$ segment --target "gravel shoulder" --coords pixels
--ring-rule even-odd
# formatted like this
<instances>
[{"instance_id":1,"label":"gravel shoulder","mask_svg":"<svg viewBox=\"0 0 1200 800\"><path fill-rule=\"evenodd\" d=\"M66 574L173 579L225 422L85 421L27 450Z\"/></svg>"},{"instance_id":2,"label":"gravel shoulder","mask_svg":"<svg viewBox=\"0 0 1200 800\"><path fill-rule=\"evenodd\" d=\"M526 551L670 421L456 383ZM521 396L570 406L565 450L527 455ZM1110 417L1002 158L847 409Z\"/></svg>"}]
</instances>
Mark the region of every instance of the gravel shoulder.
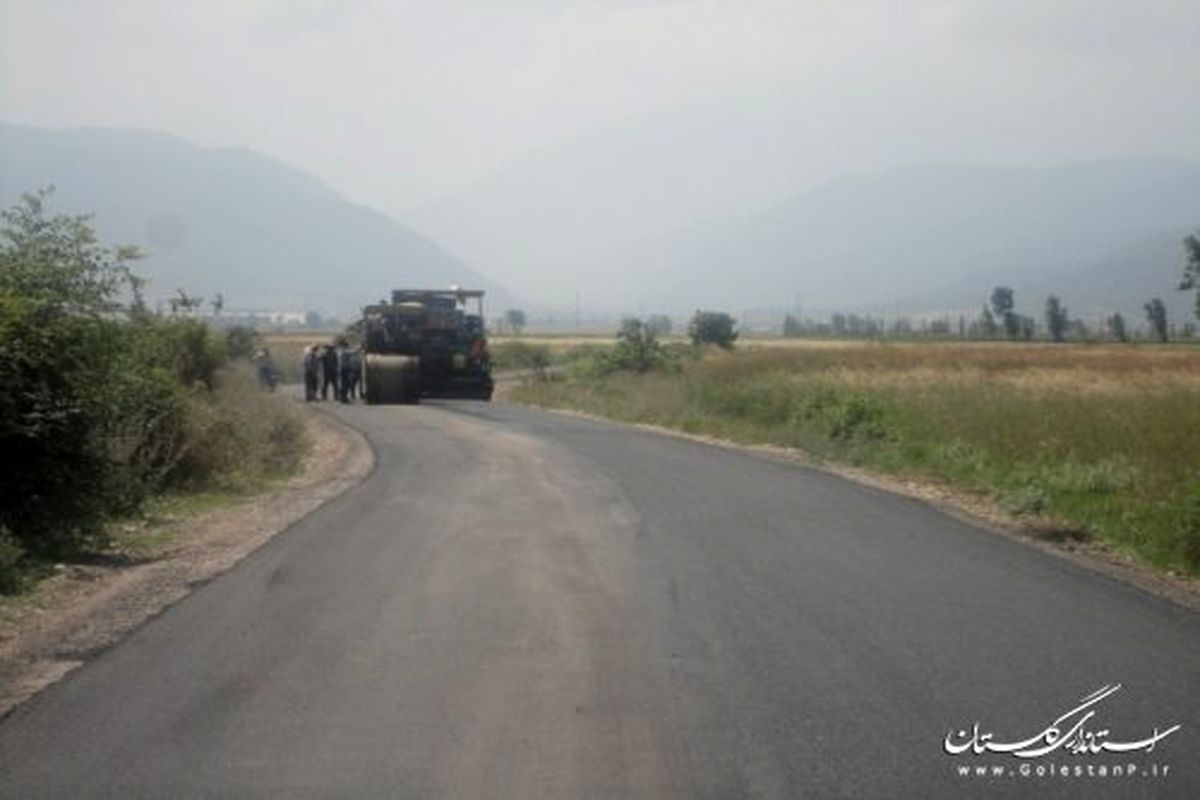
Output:
<instances>
[{"instance_id":1,"label":"gravel shoulder","mask_svg":"<svg viewBox=\"0 0 1200 800\"><path fill-rule=\"evenodd\" d=\"M364 436L321 410L305 406L304 413L313 448L303 471L273 491L183 521L168 550L144 562L121 565L73 565L42 583L30 599L0 608L0 716L76 668L93 655L116 643L126 634L241 560L280 532L364 479L374 467L375 457Z\"/></svg>"}]
</instances>

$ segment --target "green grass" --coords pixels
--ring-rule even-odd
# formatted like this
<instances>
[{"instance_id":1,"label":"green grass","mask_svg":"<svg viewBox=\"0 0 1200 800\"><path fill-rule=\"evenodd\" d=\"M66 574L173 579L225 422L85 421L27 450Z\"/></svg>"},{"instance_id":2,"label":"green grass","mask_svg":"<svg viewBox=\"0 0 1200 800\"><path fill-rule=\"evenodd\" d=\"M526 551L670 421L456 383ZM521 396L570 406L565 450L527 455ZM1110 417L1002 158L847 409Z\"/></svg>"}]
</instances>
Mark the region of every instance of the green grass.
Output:
<instances>
[{"instance_id":1,"label":"green grass","mask_svg":"<svg viewBox=\"0 0 1200 800\"><path fill-rule=\"evenodd\" d=\"M572 408L627 421L656 424L746 443L766 443L799 448L821 459L860 466L891 475L920 478L991 496L1005 509L1061 536L1097 537L1158 566L1200 574L1200 351L1190 348L970 345L844 345L788 351L744 351L731 355L711 355L676 374L618 375L592 380L577 373L565 379L530 383L515 390L517 400L545 406Z\"/></svg>"},{"instance_id":2,"label":"green grass","mask_svg":"<svg viewBox=\"0 0 1200 800\"><path fill-rule=\"evenodd\" d=\"M534 370L555 367L576 362L608 347L607 343L593 343L589 342L575 343L569 341L562 343L539 341L528 341L512 338L492 342L489 347L493 369L498 371L515 370Z\"/></svg>"}]
</instances>

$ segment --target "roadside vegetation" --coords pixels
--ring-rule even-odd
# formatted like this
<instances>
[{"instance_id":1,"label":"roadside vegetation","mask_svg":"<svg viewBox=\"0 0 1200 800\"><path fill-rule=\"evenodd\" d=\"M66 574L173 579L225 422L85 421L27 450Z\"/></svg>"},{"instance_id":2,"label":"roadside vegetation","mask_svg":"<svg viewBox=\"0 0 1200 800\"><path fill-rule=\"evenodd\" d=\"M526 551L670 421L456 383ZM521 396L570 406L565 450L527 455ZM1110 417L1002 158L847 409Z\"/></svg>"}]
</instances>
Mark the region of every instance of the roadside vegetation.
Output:
<instances>
[{"instance_id":1,"label":"roadside vegetation","mask_svg":"<svg viewBox=\"0 0 1200 800\"><path fill-rule=\"evenodd\" d=\"M1200 349L1189 346L954 343L811 342L795 348L705 348L628 342L635 326L628 322L615 346L576 363L563 374L523 384L513 392L516 400L547 407L576 409L626 421L661 425L745 443L764 443L799 448L820 459L857 465L891 475L920 478L990 497L1049 537L1098 538L1159 566L1200 575Z\"/></svg>"},{"instance_id":2,"label":"roadside vegetation","mask_svg":"<svg viewBox=\"0 0 1200 800\"><path fill-rule=\"evenodd\" d=\"M139 255L131 248L110 249L99 244L88 218L48 214L49 192L41 192L4 212L0 232L0 445L5 463L0 478L0 594L21 591L59 562L92 558L118 545L120 522L133 519L162 497L250 491L297 469L308 447L302 421L283 402L259 389L245 360L255 346L255 334L243 328L218 333L187 313L199 300L181 294L171 314L152 313L141 299L142 282L130 267Z\"/></svg>"}]
</instances>

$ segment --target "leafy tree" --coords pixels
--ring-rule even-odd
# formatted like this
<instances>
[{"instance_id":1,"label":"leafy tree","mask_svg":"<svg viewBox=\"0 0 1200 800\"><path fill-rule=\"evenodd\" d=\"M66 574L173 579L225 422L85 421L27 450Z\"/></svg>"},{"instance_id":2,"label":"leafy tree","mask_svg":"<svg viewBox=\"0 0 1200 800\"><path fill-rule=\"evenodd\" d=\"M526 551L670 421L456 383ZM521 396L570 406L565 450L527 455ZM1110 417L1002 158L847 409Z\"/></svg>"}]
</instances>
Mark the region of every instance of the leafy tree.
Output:
<instances>
[{"instance_id":1,"label":"leafy tree","mask_svg":"<svg viewBox=\"0 0 1200 800\"><path fill-rule=\"evenodd\" d=\"M1001 320L1008 338L1015 339L1021 332L1021 321L1015 313L1014 291L1010 288L997 286L993 290L990 299L992 309L997 317Z\"/></svg>"},{"instance_id":2,"label":"leafy tree","mask_svg":"<svg viewBox=\"0 0 1200 800\"><path fill-rule=\"evenodd\" d=\"M648 371L659 365L662 359L662 348L649 324L637 318L625 318L617 336L618 342L612 354L613 367L620 369L642 372Z\"/></svg>"},{"instance_id":3,"label":"leafy tree","mask_svg":"<svg viewBox=\"0 0 1200 800\"><path fill-rule=\"evenodd\" d=\"M1165 305L1160 298L1153 298L1143 306L1153 334L1161 343L1167 342L1169 338L1169 328Z\"/></svg>"},{"instance_id":4,"label":"leafy tree","mask_svg":"<svg viewBox=\"0 0 1200 800\"><path fill-rule=\"evenodd\" d=\"M146 397L120 369L126 365L127 338L113 316L121 310L120 295L136 287L128 265L138 255L133 248L108 249L99 245L86 216L47 216L46 205L52 190L24 195L18 204L0 214L0 384L0 449L9 467L0 472L0 525L22 550L46 557L71 551L99 534L97 522L106 511L121 502L122 494L111 464L111 441L104 435L122 423L123 412L129 421L140 420Z\"/></svg>"},{"instance_id":5,"label":"leafy tree","mask_svg":"<svg viewBox=\"0 0 1200 800\"><path fill-rule=\"evenodd\" d=\"M211 299L210 303L214 317L220 316L225 306L225 299L223 293L219 292Z\"/></svg>"},{"instance_id":6,"label":"leafy tree","mask_svg":"<svg viewBox=\"0 0 1200 800\"><path fill-rule=\"evenodd\" d=\"M1118 312L1107 318L1106 323L1112 337L1118 341L1123 342L1128 342L1129 340L1126 324L1123 315Z\"/></svg>"},{"instance_id":7,"label":"leafy tree","mask_svg":"<svg viewBox=\"0 0 1200 800\"><path fill-rule=\"evenodd\" d=\"M731 349L739 334L735 330L735 321L732 316L724 312L701 310L697 310L694 314L689 325L689 337L695 347L705 344L714 344L725 349Z\"/></svg>"},{"instance_id":8,"label":"leafy tree","mask_svg":"<svg viewBox=\"0 0 1200 800\"><path fill-rule=\"evenodd\" d=\"M515 335L520 335L526 324L527 319L526 314L522 309L508 309L505 313L505 319Z\"/></svg>"},{"instance_id":9,"label":"leafy tree","mask_svg":"<svg viewBox=\"0 0 1200 800\"><path fill-rule=\"evenodd\" d=\"M172 314L177 315L181 314L188 315L200 308L204 302L203 296L188 295L182 288L176 290L176 295L168 301Z\"/></svg>"},{"instance_id":10,"label":"leafy tree","mask_svg":"<svg viewBox=\"0 0 1200 800\"><path fill-rule=\"evenodd\" d=\"M1045 316L1047 330L1052 340L1056 342L1062 342L1070 322L1067 310L1056 295L1051 295L1046 299Z\"/></svg>"},{"instance_id":11,"label":"leafy tree","mask_svg":"<svg viewBox=\"0 0 1200 800\"><path fill-rule=\"evenodd\" d=\"M1185 253L1185 264L1179 290L1196 290L1194 314L1200 320L1200 236L1194 235L1188 235L1183 242Z\"/></svg>"},{"instance_id":12,"label":"leafy tree","mask_svg":"<svg viewBox=\"0 0 1200 800\"><path fill-rule=\"evenodd\" d=\"M48 215L49 190L27 196L0 216L0 386L0 451L14 468L0 471L0 591L11 587L13 557L59 558L103 542L103 521L113 514L131 511L148 493L174 477L184 460L190 405L213 386L216 371L226 358L226 342L215 338L201 321L182 316L164 319L148 313L140 301L140 282L128 269L137 252L132 248L107 249L99 244L87 216Z\"/></svg>"},{"instance_id":13,"label":"leafy tree","mask_svg":"<svg viewBox=\"0 0 1200 800\"><path fill-rule=\"evenodd\" d=\"M673 324L670 317L664 314L652 314L645 320L645 325L652 334L657 337L663 337L671 335Z\"/></svg>"},{"instance_id":14,"label":"leafy tree","mask_svg":"<svg viewBox=\"0 0 1200 800\"><path fill-rule=\"evenodd\" d=\"M136 248L126 246L111 250L99 245L87 215L46 217L48 203L54 189L45 189L36 193L23 195L18 204L0 213L0 292L16 297L42 317L60 319L72 315L95 318L121 309L121 292L140 288L140 281L133 276L129 265L141 255Z\"/></svg>"}]
</instances>

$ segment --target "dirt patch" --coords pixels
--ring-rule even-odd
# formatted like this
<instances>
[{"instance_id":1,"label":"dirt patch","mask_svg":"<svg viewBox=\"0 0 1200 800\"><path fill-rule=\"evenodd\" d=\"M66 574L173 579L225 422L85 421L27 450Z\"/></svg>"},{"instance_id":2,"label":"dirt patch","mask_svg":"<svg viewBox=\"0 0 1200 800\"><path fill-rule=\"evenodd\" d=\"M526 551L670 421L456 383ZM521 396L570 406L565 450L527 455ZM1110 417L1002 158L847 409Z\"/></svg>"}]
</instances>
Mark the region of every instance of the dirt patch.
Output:
<instances>
[{"instance_id":1,"label":"dirt patch","mask_svg":"<svg viewBox=\"0 0 1200 800\"><path fill-rule=\"evenodd\" d=\"M1200 612L1200 580L1174 571L1164 571L1146 564L1100 540L1088 538L1076 529L1044 519L1011 514L990 496L966 491L928 480L887 476L861 469L822 461L801 450L773 445L747 445L715 437L691 433L656 425L624 422L574 410L538 407L554 413L631 426L674 437L726 448L757 453L822 470L868 486L918 499L976 527L1013 538L1047 553L1128 583L1187 608Z\"/></svg>"},{"instance_id":2,"label":"dirt patch","mask_svg":"<svg viewBox=\"0 0 1200 800\"><path fill-rule=\"evenodd\" d=\"M357 432L326 414L306 406L303 412L313 447L303 472L272 492L187 520L167 551L142 563L70 566L41 584L33 597L0 610L0 716L81 664L90 656L112 645L132 629L229 568L277 534L363 479L373 469L374 457L368 442Z\"/></svg>"}]
</instances>

